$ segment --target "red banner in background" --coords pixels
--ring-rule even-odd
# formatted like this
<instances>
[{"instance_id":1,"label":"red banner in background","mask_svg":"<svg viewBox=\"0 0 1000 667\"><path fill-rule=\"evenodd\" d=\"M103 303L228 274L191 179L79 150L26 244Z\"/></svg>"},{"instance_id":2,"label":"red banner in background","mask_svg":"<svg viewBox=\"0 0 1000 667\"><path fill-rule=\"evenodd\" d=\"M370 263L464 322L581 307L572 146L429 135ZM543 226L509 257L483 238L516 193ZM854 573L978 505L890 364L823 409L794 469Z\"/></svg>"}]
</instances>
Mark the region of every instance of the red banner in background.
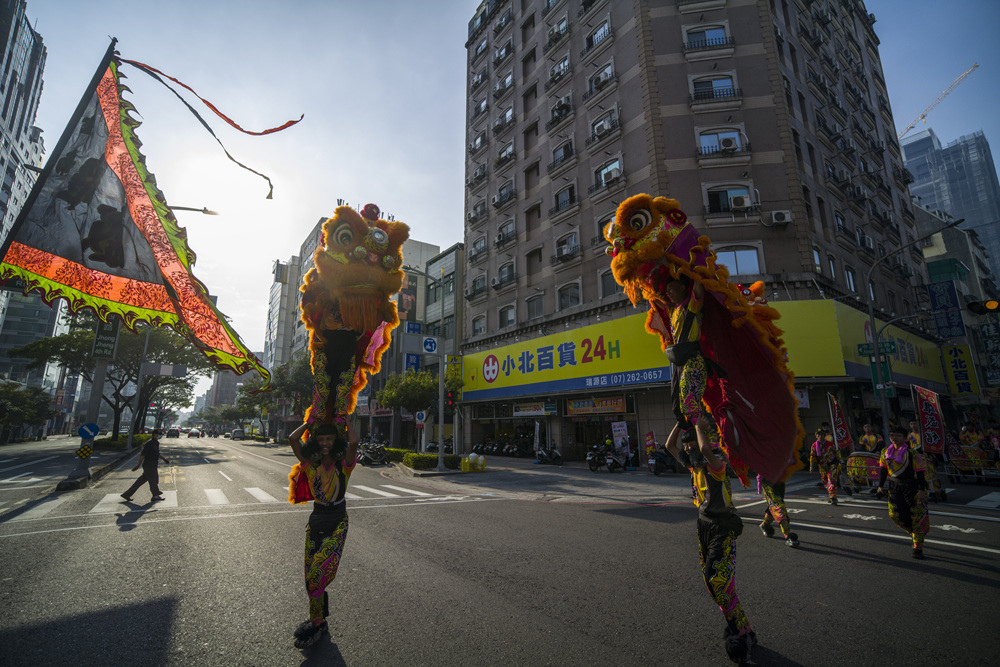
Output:
<instances>
[{"instance_id":1,"label":"red banner in background","mask_svg":"<svg viewBox=\"0 0 1000 667\"><path fill-rule=\"evenodd\" d=\"M647 456L647 458L651 458L656 448L656 444L654 432L651 431L645 434L645 445Z\"/></svg>"},{"instance_id":2,"label":"red banner in background","mask_svg":"<svg viewBox=\"0 0 1000 667\"><path fill-rule=\"evenodd\" d=\"M944 452L945 430L938 394L925 388L911 385L914 397L914 402L921 432L921 440L925 452L939 454Z\"/></svg>"},{"instance_id":3,"label":"red banner in background","mask_svg":"<svg viewBox=\"0 0 1000 667\"><path fill-rule=\"evenodd\" d=\"M835 442L840 449L847 449L852 452L855 448L855 444L842 410L841 409L837 400L833 395L828 393L828 399L832 422L833 435Z\"/></svg>"}]
</instances>

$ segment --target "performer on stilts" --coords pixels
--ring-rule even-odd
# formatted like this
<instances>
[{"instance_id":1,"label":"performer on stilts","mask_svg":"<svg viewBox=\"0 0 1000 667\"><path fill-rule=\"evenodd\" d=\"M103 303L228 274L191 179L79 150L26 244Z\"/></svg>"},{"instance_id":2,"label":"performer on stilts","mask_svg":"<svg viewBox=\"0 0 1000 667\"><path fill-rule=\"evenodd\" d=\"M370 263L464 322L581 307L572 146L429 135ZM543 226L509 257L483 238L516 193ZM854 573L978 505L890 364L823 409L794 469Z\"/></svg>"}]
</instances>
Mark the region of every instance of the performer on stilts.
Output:
<instances>
[{"instance_id":1,"label":"performer on stilts","mask_svg":"<svg viewBox=\"0 0 1000 667\"><path fill-rule=\"evenodd\" d=\"M927 507L927 489L923 456L908 445L906 430L900 426L892 426L890 430L890 444L883 452L880 461L881 466L879 483L875 495L880 498L886 495L885 486L888 478L888 506L890 516L895 523L912 537L912 557L918 559L924 559L923 547L925 535L929 532L930 525Z\"/></svg>"},{"instance_id":2,"label":"performer on stilts","mask_svg":"<svg viewBox=\"0 0 1000 667\"><path fill-rule=\"evenodd\" d=\"M699 508L697 524L702 574L707 588L727 620L723 635L725 651L731 660L738 663L750 660L757 638L737 597L735 583L735 543L744 526L733 505L731 487L727 474L725 454L714 446L718 444L718 432L710 417L702 412L693 428L682 429L680 422L675 425L668 438L665 448L691 472L694 504ZM682 441L683 451L678 446L679 437Z\"/></svg>"},{"instance_id":3,"label":"performer on stilts","mask_svg":"<svg viewBox=\"0 0 1000 667\"><path fill-rule=\"evenodd\" d=\"M838 505L837 490L839 485L840 467L840 453L832 437L823 427L816 430L816 441L812 444L810 452L810 472L816 472L817 466L823 484L827 491L830 504Z\"/></svg>"}]
</instances>

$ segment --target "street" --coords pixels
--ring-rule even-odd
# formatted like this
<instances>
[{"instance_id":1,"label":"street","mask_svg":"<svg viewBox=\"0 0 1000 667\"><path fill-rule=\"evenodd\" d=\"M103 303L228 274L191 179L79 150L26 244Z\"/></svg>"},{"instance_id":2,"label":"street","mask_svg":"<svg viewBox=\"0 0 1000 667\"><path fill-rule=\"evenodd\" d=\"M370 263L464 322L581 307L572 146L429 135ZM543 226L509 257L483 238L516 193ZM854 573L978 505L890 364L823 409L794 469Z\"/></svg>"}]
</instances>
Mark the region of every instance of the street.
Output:
<instances>
[{"instance_id":1,"label":"street","mask_svg":"<svg viewBox=\"0 0 1000 667\"><path fill-rule=\"evenodd\" d=\"M550 468L515 459L488 458L487 473L414 477L395 467L356 468L349 487L350 530L338 579L330 587L330 636L305 653L293 648L291 632L308 615L302 573L303 532L310 507L287 504L287 476L294 459L287 446L211 439L163 439L160 485L166 501L151 504L146 486L127 504L118 496L134 480L137 451L89 487L59 494L50 491L73 466L71 438L57 440L0 448L0 665L26 665L69 660L82 665L291 665L726 665L721 639L724 622L700 579L695 519L687 475L591 472L578 464ZM757 527L764 505L755 488L733 490L746 529L738 541L737 591L759 639L757 663L774 665L996 664L997 590L1000 586L1000 495L996 486L950 485L948 503L933 504L925 561L911 560L907 536L890 521L885 503L863 493L828 506L814 476L798 472L790 481L787 502L802 548L790 549L778 538L765 539Z\"/></svg>"}]
</instances>

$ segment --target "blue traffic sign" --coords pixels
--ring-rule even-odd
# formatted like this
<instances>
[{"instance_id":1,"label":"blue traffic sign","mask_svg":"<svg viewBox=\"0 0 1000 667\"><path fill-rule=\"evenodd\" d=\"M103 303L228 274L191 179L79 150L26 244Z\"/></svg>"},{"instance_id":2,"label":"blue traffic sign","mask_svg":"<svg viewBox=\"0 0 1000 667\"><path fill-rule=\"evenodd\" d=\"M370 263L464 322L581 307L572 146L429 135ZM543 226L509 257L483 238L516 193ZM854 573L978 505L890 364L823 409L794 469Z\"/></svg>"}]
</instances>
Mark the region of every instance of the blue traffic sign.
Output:
<instances>
[{"instance_id":1,"label":"blue traffic sign","mask_svg":"<svg viewBox=\"0 0 1000 667\"><path fill-rule=\"evenodd\" d=\"M100 430L98 425L93 423L88 423L81 426L78 431L79 436L86 439L93 439L98 434Z\"/></svg>"},{"instance_id":2,"label":"blue traffic sign","mask_svg":"<svg viewBox=\"0 0 1000 667\"><path fill-rule=\"evenodd\" d=\"M422 411L418 411L415 416L417 422L423 423L426 419L426 413Z\"/></svg>"},{"instance_id":3,"label":"blue traffic sign","mask_svg":"<svg viewBox=\"0 0 1000 667\"><path fill-rule=\"evenodd\" d=\"M432 354L436 353L438 344L436 338L432 337L424 337L423 340L422 345L424 352L428 354Z\"/></svg>"}]
</instances>

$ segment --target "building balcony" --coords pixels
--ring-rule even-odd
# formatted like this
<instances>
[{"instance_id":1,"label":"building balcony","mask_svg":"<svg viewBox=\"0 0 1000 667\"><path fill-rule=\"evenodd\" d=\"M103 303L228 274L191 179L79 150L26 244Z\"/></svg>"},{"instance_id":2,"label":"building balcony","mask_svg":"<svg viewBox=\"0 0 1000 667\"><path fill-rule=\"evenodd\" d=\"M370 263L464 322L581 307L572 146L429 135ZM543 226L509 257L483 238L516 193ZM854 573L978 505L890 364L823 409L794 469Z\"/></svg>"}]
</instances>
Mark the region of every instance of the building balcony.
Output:
<instances>
[{"instance_id":1,"label":"building balcony","mask_svg":"<svg viewBox=\"0 0 1000 667\"><path fill-rule=\"evenodd\" d=\"M573 68L567 67L554 71L544 85L544 91L549 91L554 86L561 82L569 80Z\"/></svg>"},{"instance_id":2,"label":"building balcony","mask_svg":"<svg viewBox=\"0 0 1000 667\"><path fill-rule=\"evenodd\" d=\"M467 179L466 184L470 191L474 191L479 186L487 181L488 171L484 169L470 176Z\"/></svg>"},{"instance_id":3,"label":"building balcony","mask_svg":"<svg viewBox=\"0 0 1000 667\"><path fill-rule=\"evenodd\" d=\"M467 288L465 292L465 296L466 300L472 301L486 294L487 290L485 283L481 285L475 285L471 288Z\"/></svg>"},{"instance_id":4,"label":"building balcony","mask_svg":"<svg viewBox=\"0 0 1000 667\"><path fill-rule=\"evenodd\" d=\"M496 55L492 62L495 69L500 66L511 56L512 52L511 48L506 48Z\"/></svg>"},{"instance_id":5,"label":"building balcony","mask_svg":"<svg viewBox=\"0 0 1000 667\"><path fill-rule=\"evenodd\" d=\"M491 287L495 290L499 291L506 288L516 285L517 279L517 272L509 272L501 276L496 277L491 280Z\"/></svg>"},{"instance_id":6,"label":"building balcony","mask_svg":"<svg viewBox=\"0 0 1000 667\"><path fill-rule=\"evenodd\" d=\"M473 247L466 255L467 261L471 264L478 262L488 256L489 252L489 247L485 245L479 248Z\"/></svg>"},{"instance_id":7,"label":"building balcony","mask_svg":"<svg viewBox=\"0 0 1000 667\"><path fill-rule=\"evenodd\" d=\"M495 209L500 210L510 203L516 200L516 190L510 189L501 192L492 198L492 204Z\"/></svg>"},{"instance_id":8,"label":"building balcony","mask_svg":"<svg viewBox=\"0 0 1000 667\"><path fill-rule=\"evenodd\" d=\"M547 166L547 174L554 177L558 172L572 165L575 161L576 154L570 145L561 157L556 159Z\"/></svg>"},{"instance_id":9,"label":"building balcony","mask_svg":"<svg viewBox=\"0 0 1000 667\"><path fill-rule=\"evenodd\" d=\"M489 138L479 142L473 142L469 147L469 153L471 157L477 154L484 148L489 145Z\"/></svg>"},{"instance_id":10,"label":"building balcony","mask_svg":"<svg viewBox=\"0 0 1000 667\"><path fill-rule=\"evenodd\" d=\"M571 261L580 259L582 255L579 245L565 245L556 247L556 254L550 257L550 262L552 266L557 266Z\"/></svg>"},{"instance_id":11,"label":"building balcony","mask_svg":"<svg viewBox=\"0 0 1000 667\"><path fill-rule=\"evenodd\" d=\"M593 147L606 140L620 133L620 125L618 119L609 120L603 121L603 126L599 128L595 128L593 132L586 140L585 144L587 148Z\"/></svg>"},{"instance_id":12,"label":"building balcony","mask_svg":"<svg viewBox=\"0 0 1000 667\"><path fill-rule=\"evenodd\" d=\"M469 212L467 218L469 224L473 226L486 219L488 215L487 209L483 205L482 207L478 207Z\"/></svg>"},{"instance_id":13,"label":"building balcony","mask_svg":"<svg viewBox=\"0 0 1000 667\"><path fill-rule=\"evenodd\" d=\"M588 90L583 94L582 98L584 102L594 99L601 93L611 89L617 82L617 77L616 73L612 72L605 76L596 78L592 81Z\"/></svg>"},{"instance_id":14,"label":"building balcony","mask_svg":"<svg viewBox=\"0 0 1000 667\"><path fill-rule=\"evenodd\" d=\"M487 112L488 108L488 104L482 104L474 108L470 117L470 121L475 121L481 117Z\"/></svg>"},{"instance_id":15,"label":"building balcony","mask_svg":"<svg viewBox=\"0 0 1000 667\"><path fill-rule=\"evenodd\" d=\"M515 120L513 116L506 119L498 119L494 123L492 130L495 137L501 135L505 132L513 127Z\"/></svg>"},{"instance_id":16,"label":"building balcony","mask_svg":"<svg viewBox=\"0 0 1000 667\"><path fill-rule=\"evenodd\" d=\"M550 223L556 223L564 219L569 217L574 213L578 211L580 207L578 198L574 197L565 200L548 210L548 214L550 219Z\"/></svg>"},{"instance_id":17,"label":"building balcony","mask_svg":"<svg viewBox=\"0 0 1000 667\"><path fill-rule=\"evenodd\" d=\"M725 146L701 147L697 149L698 166L704 168L741 165L750 163L751 157L751 144L740 145L733 140L731 144L727 141Z\"/></svg>"},{"instance_id":18,"label":"building balcony","mask_svg":"<svg viewBox=\"0 0 1000 667\"><path fill-rule=\"evenodd\" d=\"M585 58L603 49L599 48L613 42L613 33L609 30L607 31L593 36L581 52L581 58Z\"/></svg>"},{"instance_id":19,"label":"building balcony","mask_svg":"<svg viewBox=\"0 0 1000 667\"><path fill-rule=\"evenodd\" d=\"M509 8L502 17L498 21L493 28L493 32L495 36L499 34L505 28L512 23L512 13Z\"/></svg>"},{"instance_id":20,"label":"building balcony","mask_svg":"<svg viewBox=\"0 0 1000 667\"><path fill-rule=\"evenodd\" d=\"M689 62L730 56L734 54L735 50L735 40L731 35L726 37L713 39L702 39L692 40L684 43L683 48L685 60Z\"/></svg>"},{"instance_id":21,"label":"building balcony","mask_svg":"<svg viewBox=\"0 0 1000 667\"><path fill-rule=\"evenodd\" d=\"M562 104L555 108L550 119L545 125L546 132L550 132L574 116L574 110L571 104Z\"/></svg>"},{"instance_id":22,"label":"building balcony","mask_svg":"<svg viewBox=\"0 0 1000 667\"><path fill-rule=\"evenodd\" d=\"M617 169L610 173L602 180L596 183L588 188L588 195L597 198L618 190L624 188L626 179L624 174Z\"/></svg>"},{"instance_id":23,"label":"building balcony","mask_svg":"<svg viewBox=\"0 0 1000 667\"><path fill-rule=\"evenodd\" d=\"M546 42L543 47L543 55L560 43L569 34L569 25L567 24L562 30L554 28L549 31Z\"/></svg>"},{"instance_id":24,"label":"building balcony","mask_svg":"<svg viewBox=\"0 0 1000 667\"><path fill-rule=\"evenodd\" d=\"M501 98L507 93L513 89L513 83L498 83L494 88L492 93L494 100L498 100Z\"/></svg>"},{"instance_id":25,"label":"building balcony","mask_svg":"<svg viewBox=\"0 0 1000 667\"><path fill-rule=\"evenodd\" d=\"M690 95L689 104L693 112L724 110L738 108L742 102L742 89L733 87L728 87L709 90L698 91Z\"/></svg>"},{"instance_id":26,"label":"building balcony","mask_svg":"<svg viewBox=\"0 0 1000 667\"><path fill-rule=\"evenodd\" d=\"M580 9L578 13L578 17L582 17L586 14L600 2L600 0L582 0Z\"/></svg>"},{"instance_id":27,"label":"building balcony","mask_svg":"<svg viewBox=\"0 0 1000 667\"><path fill-rule=\"evenodd\" d=\"M515 155L513 151L511 151L508 153L500 155L494 159L494 164L495 168L499 169L510 163L514 160Z\"/></svg>"},{"instance_id":28,"label":"building balcony","mask_svg":"<svg viewBox=\"0 0 1000 667\"><path fill-rule=\"evenodd\" d=\"M516 231L511 231L498 233L494 242L494 248L500 249L508 244L516 241L517 236Z\"/></svg>"}]
</instances>

